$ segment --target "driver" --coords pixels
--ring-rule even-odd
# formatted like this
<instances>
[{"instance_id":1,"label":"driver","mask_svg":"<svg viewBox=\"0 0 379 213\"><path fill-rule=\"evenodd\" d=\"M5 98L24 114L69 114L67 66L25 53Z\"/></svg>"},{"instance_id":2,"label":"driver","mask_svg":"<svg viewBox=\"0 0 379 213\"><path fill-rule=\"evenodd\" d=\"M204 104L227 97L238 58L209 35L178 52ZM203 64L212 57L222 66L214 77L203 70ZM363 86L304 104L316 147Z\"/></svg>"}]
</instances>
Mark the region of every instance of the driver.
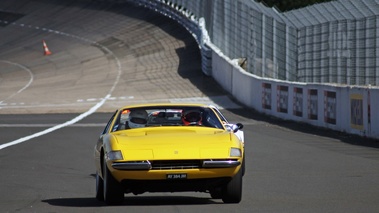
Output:
<instances>
[{"instance_id":1,"label":"driver","mask_svg":"<svg viewBox=\"0 0 379 213\"><path fill-rule=\"evenodd\" d=\"M138 128L145 127L147 123L148 114L147 113L145 110L138 109L136 110L132 110L129 115L128 122L129 129L130 128Z\"/></svg>"},{"instance_id":2,"label":"driver","mask_svg":"<svg viewBox=\"0 0 379 213\"><path fill-rule=\"evenodd\" d=\"M183 124L187 126L190 125L202 125L202 113L200 111L196 110L187 110L189 111L184 111L182 114L182 118Z\"/></svg>"}]
</instances>

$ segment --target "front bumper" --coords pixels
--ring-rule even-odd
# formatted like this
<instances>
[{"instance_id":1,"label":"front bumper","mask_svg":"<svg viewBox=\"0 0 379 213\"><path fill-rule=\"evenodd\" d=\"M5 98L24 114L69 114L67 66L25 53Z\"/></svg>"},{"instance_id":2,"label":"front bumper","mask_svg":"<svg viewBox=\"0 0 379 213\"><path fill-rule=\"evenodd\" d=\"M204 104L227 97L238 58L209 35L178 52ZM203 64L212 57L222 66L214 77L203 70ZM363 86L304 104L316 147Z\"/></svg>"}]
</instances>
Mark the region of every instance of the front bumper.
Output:
<instances>
[{"instance_id":1,"label":"front bumper","mask_svg":"<svg viewBox=\"0 0 379 213\"><path fill-rule=\"evenodd\" d=\"M112 162L112 169L123 170L162 170L185 169L190 169L213 168L232 168L241 165L241 162L235 159L223 159L219 160L175 160L153 161L139 161L117 162Z\"/></svg>"}]
</instances>

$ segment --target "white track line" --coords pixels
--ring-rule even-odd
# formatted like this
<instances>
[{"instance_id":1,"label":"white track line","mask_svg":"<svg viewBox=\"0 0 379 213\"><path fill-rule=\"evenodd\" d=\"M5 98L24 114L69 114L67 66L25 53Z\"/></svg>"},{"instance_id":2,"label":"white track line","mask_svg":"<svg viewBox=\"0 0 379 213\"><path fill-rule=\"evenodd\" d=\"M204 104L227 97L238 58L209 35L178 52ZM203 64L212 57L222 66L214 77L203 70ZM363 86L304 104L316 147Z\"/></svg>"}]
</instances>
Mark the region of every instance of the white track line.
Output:
<instances>
[{"instance_id":1,"label":"white track line","mask_svg":"<svg viewBox=\"0 0 379 213\"><path fill-rule=\"evenodd\" d=\"M13 145L16 145L34 138L47 134L59 129L66 127L75 123L92 114L104 104L108 98L110 98L112 93L115 89L119 81L122 72L121 65L120 61L119 60L114 53L104 46L93 41L73 35L53 30L48 30L48 32L55 33L60 35L72 37L92 44L101 48L107 52L114 57L115 60L117 65L118 73L116 79L108 93L103 99L94 106L87 111L74 118L73 119L61 124L59 124L50 128L16 140L0 145L0 150ZM18 26L23 27L25 26L21 24ZM37 26L35 29L39 29Z\"/></svg>"},{"instance_id":2,"label":"white track line","mask_svg":"<svg viewBox=\"0 0 379 213\"><path fill-rule=\"evenodd\" d=\"M0 100L0 104L1 103L6 100L11 98L20 93L28 87L30 86L34 79L34 76L30 69L29 69L26 67L20 64L4 60L0 60L0 62L6 63L17 66L24 70L28 72L30 76L29 82L22 88L15 93L14 93L8 97L3 100Z\"/></svg>"}]
</instances>

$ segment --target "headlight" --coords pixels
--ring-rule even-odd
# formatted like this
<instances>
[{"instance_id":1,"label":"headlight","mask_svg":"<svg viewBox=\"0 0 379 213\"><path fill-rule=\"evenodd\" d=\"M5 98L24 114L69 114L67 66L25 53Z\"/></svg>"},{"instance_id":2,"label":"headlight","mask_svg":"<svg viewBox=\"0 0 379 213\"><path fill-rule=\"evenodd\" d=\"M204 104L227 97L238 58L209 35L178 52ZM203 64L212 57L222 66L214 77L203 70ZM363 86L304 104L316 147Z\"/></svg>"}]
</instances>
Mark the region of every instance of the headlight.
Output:
<instances>
[{"instance_id":1,"label":"headlight","mask_svg":"<svg viewBox=\"0 0 379 213\"><path fill-rule=\"evenodd\" d=\"M111 151L107 153L107 158L110 160L123 160L123 158L122 154L120 150L116 150L118 151Z\"/></svg>"},{"instance_id":2,"label":"headlight","mask_svg":"<svg viewBox=\"0 0 379 213\"><path fill-rule=\"evenodd\" d=\"M241 151L239 148L231 148L230 153L230 157L241 157L242 156Z\"/></svg>"}]
</instances>

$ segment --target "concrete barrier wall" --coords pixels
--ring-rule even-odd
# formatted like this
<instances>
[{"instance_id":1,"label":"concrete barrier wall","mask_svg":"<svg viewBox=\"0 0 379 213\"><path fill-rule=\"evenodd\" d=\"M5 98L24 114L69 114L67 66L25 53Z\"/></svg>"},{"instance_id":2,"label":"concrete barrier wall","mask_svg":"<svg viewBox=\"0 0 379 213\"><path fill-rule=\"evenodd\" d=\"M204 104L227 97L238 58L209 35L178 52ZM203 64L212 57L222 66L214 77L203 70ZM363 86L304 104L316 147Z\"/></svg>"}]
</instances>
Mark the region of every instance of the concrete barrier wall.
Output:
<instances>
[{"instance_id":1,"label":"concrete barrier wall","mask_svg":"<svg viewBox=\"0 0 379 213\"><path fill-rule=\"evenodd\" d=\"M358 135L379 139L379 88L354 87L316 84L297 83L263 78L258 77L246 72L233 61L225 56L215 46L212 56L212 69L213 76L222 87L229 92L239 101L245 105L263 113L284 119L307 123L313 125Z\"/></svg>"}]
</instances>

